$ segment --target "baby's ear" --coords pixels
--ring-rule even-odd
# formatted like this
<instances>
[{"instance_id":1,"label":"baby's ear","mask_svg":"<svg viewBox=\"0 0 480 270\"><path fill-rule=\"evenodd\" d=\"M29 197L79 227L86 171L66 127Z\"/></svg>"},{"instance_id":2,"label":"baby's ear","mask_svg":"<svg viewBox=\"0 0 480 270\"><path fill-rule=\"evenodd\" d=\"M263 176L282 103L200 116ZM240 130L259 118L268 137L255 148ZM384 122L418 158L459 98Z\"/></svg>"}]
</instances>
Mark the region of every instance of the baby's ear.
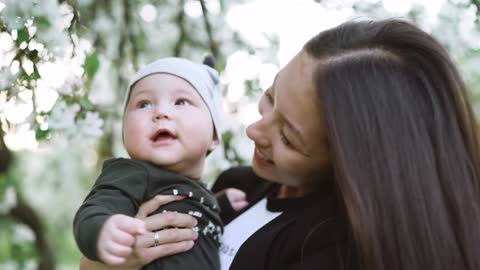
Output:
<instances>
[{"instance_id":1,"label":"baby's ear","mask_svg":"<svg viewBox=\"0 0 480 270\"><path fill-rule=\"evenodd\" d=\"M214 150L219 146L219 141L217 136L216 133L214 133L212 142L208 150L208 154L210 153Z\"/></svg>"}]
</instances>

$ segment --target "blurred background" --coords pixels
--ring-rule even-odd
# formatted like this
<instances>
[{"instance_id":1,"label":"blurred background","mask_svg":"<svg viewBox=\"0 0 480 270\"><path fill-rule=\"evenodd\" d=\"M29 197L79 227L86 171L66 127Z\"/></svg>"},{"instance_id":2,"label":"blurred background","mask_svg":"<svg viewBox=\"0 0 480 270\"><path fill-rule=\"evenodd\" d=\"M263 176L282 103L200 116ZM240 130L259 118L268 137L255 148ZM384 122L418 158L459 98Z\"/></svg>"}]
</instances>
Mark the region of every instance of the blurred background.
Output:
<instances>
[{"instance_id":1,"label":"blurred background","mask_svg":"<svg viewBox=\"0 0 480 270\"><path fill-rule=\"evenodd\" d=\"M378 19L390 17L403 18L414 22L437 38L447 47L460 69L469 87L476 112L480 110L480 0L255 0L109 0L0 0L0 269L78 269L79 254L72 236L72 222L73 216L99 172L103 161L114 156L125 156L121 138L121 123L122 103L129 78L139 67L160 57L181 56L199 62L208 54L215 56L221 77L225 128L223 149L217 150L209 157L204 181L210 184L219 172L231 166L249 163L253 147L244 134L244 127L258 118L257 102L263 90L269 86L280 67L296 54L312 35L350 19Z\"/></svg>"}]
</instances>

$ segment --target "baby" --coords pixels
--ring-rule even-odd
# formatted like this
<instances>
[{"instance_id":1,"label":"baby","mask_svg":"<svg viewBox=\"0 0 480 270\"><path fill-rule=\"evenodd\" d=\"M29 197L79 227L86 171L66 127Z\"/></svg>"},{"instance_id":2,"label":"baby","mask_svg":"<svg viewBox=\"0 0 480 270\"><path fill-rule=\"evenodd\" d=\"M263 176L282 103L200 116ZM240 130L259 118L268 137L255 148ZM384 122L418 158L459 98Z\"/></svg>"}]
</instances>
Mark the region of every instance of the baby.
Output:
<instances>
[{"instance_id":1,"label":"baby","mask_svg":"<svg viewBox=\"0 0 480 270\"><path fill-rule=\"evenodd\" d=\"M131 159L118 158L105 161L101 174L75 216L74 225L75 238L80 249L86 257L111 265L118 265L124 262L131 254L136 236L146 232L144 221L134 218L140 205L158 194L183 195L186 199L172 202L158 209L156 213L167 211L176 211L193 215L198 219L197 228L199 235L192 249L184 253L155 260L142 269L219 269L218 247L223 225L219 215L219 206L213 194L199 181L207 155L216 148L221 139L218 79L218 74L214 69L204 64L198 64L182 58L164 58L149 64L141 69L133 78L127 90L123 121L123 133L124 145ZM158 233L152 237L152 246L159 244Z\"/></svg>"}]
</instances>

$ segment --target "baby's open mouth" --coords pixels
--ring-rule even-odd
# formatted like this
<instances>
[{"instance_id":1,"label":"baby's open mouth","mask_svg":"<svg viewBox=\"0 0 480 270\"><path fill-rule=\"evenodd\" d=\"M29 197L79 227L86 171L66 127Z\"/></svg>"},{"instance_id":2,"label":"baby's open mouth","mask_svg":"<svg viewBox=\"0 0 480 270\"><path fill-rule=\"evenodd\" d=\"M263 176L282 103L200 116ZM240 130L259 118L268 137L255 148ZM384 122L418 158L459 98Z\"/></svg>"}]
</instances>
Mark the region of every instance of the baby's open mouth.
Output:
<instances>
[{"instance_id":1,"label":"baby's open mouth","mask_svg":"<svg viewBox=\"0 0 480 270\"><path fill-rule=\"evenodd\" d=\"M152 141L157 142L155 141L160 141L170 139L176 139L177 137L173 134L167 130L159 130L159 131L155 133L152 137Z\"/></svg>"}]
</instances>

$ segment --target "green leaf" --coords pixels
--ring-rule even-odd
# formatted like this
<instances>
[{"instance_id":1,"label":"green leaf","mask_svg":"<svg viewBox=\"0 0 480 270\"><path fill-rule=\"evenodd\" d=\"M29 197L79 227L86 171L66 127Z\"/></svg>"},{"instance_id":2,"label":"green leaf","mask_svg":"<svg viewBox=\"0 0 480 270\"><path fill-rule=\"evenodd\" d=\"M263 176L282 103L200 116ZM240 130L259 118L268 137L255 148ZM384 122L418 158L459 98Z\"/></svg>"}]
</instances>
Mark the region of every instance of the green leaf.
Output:
<instances>
[{"instance_id":1,"label":"green leaf","mask_svg":"<svg viewBox=\"0 0 480 270\"><path fill-rule=\"evenodd\" d=\"M225 132L222 135L222 141L226 144L230 144L230 143L233 138L233 133L229 130Z\"/></svg>"},{"instance_id":2,"label":"green leaf","mask_svg":"<svg viewBox=\"0 0 480 270\"><path fill-rule=\"evenodd\" d=\"M41 78L40 74L39 74L38 70L35 69L33 73L29 76L29 80L33 80L35 81Z\"/></svg>"},{"instance_id":3,"label":"green leaf","mask_svg":"<svg viewBox=\"0 0 480 270\"><path fill-rule=\"evenodd\" d=\"M35 131L35 137L37 141L45 139L48 135L50 131L47 129L48 130L43 130L38 127Z\"/></svg>"},{"instance_id":4,"label":"green leaf","mask_svg":"<svg viewBox=\"0 0 480 270\"><path fill-rule=\"evenodd\" d=\"M79 102L82 108L88 111L91 111L95 109L95 105L89 100L87 96L85 96L80 99L80 102Z\"/></svg>"},{"instance_id":5,"label":"green leaf","mask_svg":"<svg viewBox=\"0 0 480 270\"><path fill-rule=\"evenodd\" d=\"M28 42L29 38L29 33L26 27L21 29L17 30L17 35L16 44L19 45L23 42Z\"/></svg>"},{"instance_id":6,"label":"green leaf","mask_svg":"<svg viewBox=\"0 0 480 270\"><path fill-rule=\"evenodd\" d=\"M74 102L75 104L75 101L73 97L69 95L62 95L63 100L67 103L65 104L72 105Z\"/></svg>"},{"instance_id":7,"label":"green leaf","mask_svg":"<svg viewBox=\"0 0 480 270\"><path fill-rule=\"evenodd\" d=\"M92 80L99 67L100 63L99 62L98 56L94 51L93 53L86 56L85 61L83 67L86 75L89 80Z\"/></svg>"},{"instance_id":8,"label":"green leaf","mask_svg":"<svg viewBox=\"0 0 480 270\"><path fill-rule=\"evenodd\" d=\"M38 27L43 29L48 28L52 26L52 24L48 18L46 17L40 16L42 17L36 17L35 20L36 24Z\"/></svg>"}]
</instances>

